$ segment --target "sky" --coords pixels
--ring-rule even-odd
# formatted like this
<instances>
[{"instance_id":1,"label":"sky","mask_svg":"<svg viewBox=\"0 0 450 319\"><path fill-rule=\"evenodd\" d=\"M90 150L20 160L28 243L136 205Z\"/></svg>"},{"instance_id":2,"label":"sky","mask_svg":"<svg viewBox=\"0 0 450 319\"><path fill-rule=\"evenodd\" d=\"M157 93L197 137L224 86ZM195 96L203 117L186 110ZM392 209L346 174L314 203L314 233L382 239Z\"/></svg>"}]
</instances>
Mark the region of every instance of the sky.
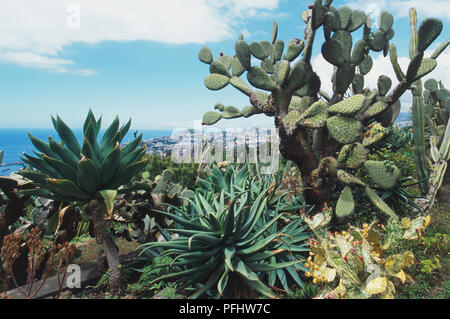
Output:
<instances>
[{"instance_id":1,"label":"sky","mask_svg":"<svg viewBox=\"0 0 450 319\"><path fill-rule=\"evenodd\" d=\"M287 43L292 38L303 38L304 24L300 16L311 1L301 0L62 0L16 0L0 2L0 128L51 128L51 115L58 115L71 127L80 128L90 107L96 116L102 115L105 123L111 122L117 114L123 122L131 118L133 129L161 129L190 128L219 102L240 108L249 105L248 98L231 86L219 91L210 91L204 85L204 79L209 73L209 66L198 61L198 52L205 45L211 49L215 58L222 52L231 56L235 55L234 44L242 32L247 42L270 40L273 21L277 21L279 26L278 37ZM386 10L393 14L395 35L391 42L396 44L401 67L406 70L408 62L409 24L408 12L411 6L417 9L419 22L428 17L440 18L444 24L443 32L424 55L429 56L435 47L449 38L450 0L333 0L334 7L346 6L368 12L375 22L379 12ZM316 38L312 61L313 67L322 79L322 89L330 93L332 66L323 60L319 52L323 38L321 29ZM374 89L379 75L387 74L397 83L388 58L372 52L375 63L371 73L366 76L366 85ZM244 127L273 127L273 118L258 115L247 119L222 120L215 126L219 128ZM431 75L450 88L450 47L438 59L438 66ZM411 99L409 91L402 100L402 111L409 111ZM354 43L361 38L361 32L352 33Z\"/></svg>"}]
</instances>

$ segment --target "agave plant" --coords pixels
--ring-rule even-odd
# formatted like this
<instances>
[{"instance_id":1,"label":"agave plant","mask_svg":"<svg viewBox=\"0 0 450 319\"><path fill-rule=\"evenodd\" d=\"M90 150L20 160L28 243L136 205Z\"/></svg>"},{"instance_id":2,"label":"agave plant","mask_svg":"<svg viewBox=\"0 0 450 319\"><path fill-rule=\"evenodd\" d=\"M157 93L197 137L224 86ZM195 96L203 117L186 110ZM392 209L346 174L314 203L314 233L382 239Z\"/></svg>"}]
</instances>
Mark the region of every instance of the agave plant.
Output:
<instances>
[{"instance_id":1,"label":"agave plant","mask_svg":"<svg viewBox=\"0 0 450 319\"><path fill-rule=\"evenodd\" d=\"M227 188L231 191L227 194L224 189L219 193L209 192L210 196L203 196L199 190L188 205L180 207L171 206L172 212L158 211L171 219L180 227L162 231L167 241L144 244L144 251L151 250L159 251L160 256L172 258L172 262L158 266L163 267L170 266L172 271L155 279L152 283L162 280L169 281L180 280L186 284L200 284L200 288L190 297L195 298L207 293L217 296L237 296L236 287L239 291L243 284L249 289L253 289L263 295L274 298L275 294L268 286L274 286L278 278L284 289L289 290L288 281L289 277L299 285L303 284L296 270L304 270L302 252L307 251L305 240L311 235L305 231L306 227L299 218L289 215L288 212L297 208L283 201L282 195L273 209L268 205L270 188L263 189L253 201L251 197L251 186L246 186L242 192L232 184ZM176 232L179 236L173 239L168 232Z\"/></svg>"},{"instance_id":2,"label":"agave plant","mask_svg":"<svg viewBox=\"0 0 450 319\"><path fill-rule=\"evenodd\" d=\"M35 152L36 157L25 154L21 159L33 169L20 170L19 174L33 182L35 189L24 191L25 193L51 199L66 201L83 205L87 204L87 210L92 219L97 240L101 243L106 255L111 273L111 286L113 290L117 289L120 281L120 274L118 254L112 237L108 230L105 215L111 216L113 208L113 201L118 191L119 187L126 184L147 165L144 147L138 147L142 138L142 134L123 147L120 144L130 128L131 120L119 128L119 118L117 117L105 131L99 143L98 136L101 126L101 117L97 121L90 110L84 123L83 130L83 141L81 145L72 131L59 116L52 118L53 125L61 140L61 144L50 137L47 143L29 134L30 140L39 152ZM61 216L67 210L67 206L60 211ZM119 191L126 192L126 188L122 187Z\"/></svg>"},{"instance_id":3,"label":"agave plant","mask_svg":"<svg viewBox=\"0 0 450 319\"><path fill-rule=\"evenodd\" d=\"M251 200L255 200L259 194L267 188L271 188L268 192L269 198L268 203L271 208L282 198L284 202L288 202L287 198L282 190L282 178L286 172L291 168L292 162L288 161L287 165L279 168L278 172L274 174L260 174L258 164L252 164L248 163L244 164L222 165L222 167L212 166L208 175L203 178L197 178L198 186L197 190L205 197L219 193L224 190L226 195L231 195L237 192L242 192L248 188ZM299 198L295 198L291 203L293 206L300 205Z\"/></svg>"}]
</instances>

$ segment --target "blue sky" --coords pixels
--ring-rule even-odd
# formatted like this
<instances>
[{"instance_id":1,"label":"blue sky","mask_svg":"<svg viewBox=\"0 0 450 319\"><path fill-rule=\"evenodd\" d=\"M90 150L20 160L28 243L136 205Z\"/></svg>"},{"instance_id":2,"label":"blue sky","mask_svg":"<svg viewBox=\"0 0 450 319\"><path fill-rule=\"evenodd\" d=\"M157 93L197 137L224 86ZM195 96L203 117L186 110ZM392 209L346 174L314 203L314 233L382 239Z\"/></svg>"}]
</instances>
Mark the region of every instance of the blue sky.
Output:
<instances>
[{"instance_id":1,"label":"blue sky","mask_svg":"<svg viewBox=\"0 0 450 319\"><path fill-rule=\"evenodd\" d=\"M80 127L90 106L96 115L103 115L105 122L110 122L116 114L124 121L131 117L134 129L166 129L190 127L218 102L241 108L249 104L247 97L231 87L218 91L208 91L202 82L208 73L208 66L198 61L197 54L203 45L209 46L216 58L220 51L234 56L234 43L241 32L249 43L269 39L273 21L278 21L279 27L278 37L287 43L292 37L303 38L304 23L299 15L308 7L309 1L298 0L71 0L14 0L0 3L0 128L45 128L51 126L50 115L59 114L71 127ZM367 0L334 0L332 5L339 7L344 5L372 12L373 17L383 9L393 14L395 35L391 42L397 45L401 65L406 69L408 53L409 30L408 9L413 6L417 9L419 22L427 17L439 17L444 23L444 29L432 48L449 38L450 2L446 0ZM319 32L313 56L313 66L322 77L323 89L329 92L332 67L320 58L321 32ZM273 119L260 115L247 119L220 121L218 127L273 127ZM450 48L438 58L439 67L431 75L450 87ZM374 70L366 82L372 87L380 74L394 75L388 59L376 54ZM404 111L409 109L410 97L402 99ZM354 43L361 37L354 37Z\"/></svg>"}]
</instances>

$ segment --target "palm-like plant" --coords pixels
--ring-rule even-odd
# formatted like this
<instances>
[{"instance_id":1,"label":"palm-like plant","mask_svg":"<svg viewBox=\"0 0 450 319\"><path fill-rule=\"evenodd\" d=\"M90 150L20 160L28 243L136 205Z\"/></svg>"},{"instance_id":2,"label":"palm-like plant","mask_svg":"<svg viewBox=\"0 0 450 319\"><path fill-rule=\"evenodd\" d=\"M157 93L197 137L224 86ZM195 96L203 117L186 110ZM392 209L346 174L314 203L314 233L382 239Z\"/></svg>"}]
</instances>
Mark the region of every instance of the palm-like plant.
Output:
<instances>
[{"instance_id":1,"label":"palm-like plant","mask_svg":"<svg viewBox=\"0 0 450 319\"><path fill-rule=\"evenodd\" d=\"M35 152L36 158L25 153L22 160L34 169L21 170L19 174L33 182L35 188L24 192L50 199L87 204L87 209L92 219L97 240L101 243L106 255L111 273L110 280L112 290L118 290L120 282L120 271L118 254L112 237L108 230L105 218L105 213L110 217L113 209L113 201L120 186L127 184L138 173L146 166L145 147L138 147L142 138L142 134L129 143L122 147L120 144L130 128L131 120L119 128L119 118L117 117L105 131L99 143L98 136L101 126L101 117L97 121L90 110L84 123L83 130L83 141L81 145L72 131L58 115L56 119L52 117L53 124L61 140L61 144L49 137L49 142L47 143L29 134L30 140L39 152ZM127 190L123 188L119 191L125 192ZM59 214L64 214L64 208Z\"/></svg>"},{"instance_id":2,"label":"palm-like plant","mask_svg":"<svg viewBox=\"0 0 450 319\"><path fill-rule=\"evenodd\" d=\"M176 233L180 236L173 239L167 232L162 231L167 241L144 244L144 250L156 250L163 256L171 257L172 261L159 267L171 266L172 272L161 276L152 282L163 280L170 281L179 279L187 284L200 284L200 288L190 297L195 298L211 291L219 296L228 295L231 291L237 297L234 287L240 289L242 284L268 297L275 297L274 292L263 282L267 280L269 286L274 286L278 277L284 289L288 290L288 279L289 275L299 286L303 285L297 273L297 269L306 270L301 263L303 259L302 252L308 251L305 242L309 235L301 220L285 213L299 208L284 201L282 195L272 209L269 204L271 187L260 189L257 197L252 199L252 182L247 178L248 182L235 187L233 183L227 186L228 194L224 189L219 193L210 192L204 197L200 191L195 193L194 199L189 200L189 205L178 207L171 206L173 212L159 212L174 220L178 227L167 231ZM236 171L236 176L246 175L241 171ZM287 218L295 219L289 222ZM232 177L230 181L237 179Z\"/></svg>"}]
</instances>

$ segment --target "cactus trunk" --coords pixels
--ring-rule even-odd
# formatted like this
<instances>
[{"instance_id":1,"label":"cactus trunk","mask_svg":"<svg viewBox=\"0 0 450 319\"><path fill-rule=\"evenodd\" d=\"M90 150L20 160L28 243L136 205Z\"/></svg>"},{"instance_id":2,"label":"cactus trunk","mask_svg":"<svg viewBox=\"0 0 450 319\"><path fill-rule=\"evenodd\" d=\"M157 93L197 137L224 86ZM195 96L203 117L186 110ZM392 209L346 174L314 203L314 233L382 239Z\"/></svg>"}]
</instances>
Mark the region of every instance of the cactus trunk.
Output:
<instances>
[{"instance_id":1,"label":"cactus trunk","mask_svg":"<svg viewBox=\"0 0 450 319\"><path fill-rule=\"evenodd\" d=\"M425 147L425 137L424 112L422 98L422 86L421 81L418 81L416 88L413 91L413 98L412 115L414 131L413 133L414 141L414 150L417 172L420 181L421 180L428 178L427 163ZM429 184L427 179L419 184L421 190L423 194L427 193L429 189Z\"/></svg>"},{"instance_id":2,"label":"cactus trunk","mask_svg":"<svg viewBox=\"0 0 450 319\"><path fill-rule=\"evenodd\" d=\"M315 169L319 166L318 158L322 158L331 155L338 150L338 143L328 137L327 131L323 130L318 130L318 142L322 147L328 140L328 146L317 148L321 151L317 158L308 138L308 135L305 129L301 128L297 130L296 134L288 135L283 125L275 119L275 124L279 131L280 141L280 152L283 157L295 163L301 172L303 187L303 195L306 202L310 205L315 205L316 209L321 209L326 202L330 202L332 198L332 191L335 181L334 176L327 176L328 172L323 172ZM303 147L298 147L300 145Z\"/></svg>"}]
</instances>

